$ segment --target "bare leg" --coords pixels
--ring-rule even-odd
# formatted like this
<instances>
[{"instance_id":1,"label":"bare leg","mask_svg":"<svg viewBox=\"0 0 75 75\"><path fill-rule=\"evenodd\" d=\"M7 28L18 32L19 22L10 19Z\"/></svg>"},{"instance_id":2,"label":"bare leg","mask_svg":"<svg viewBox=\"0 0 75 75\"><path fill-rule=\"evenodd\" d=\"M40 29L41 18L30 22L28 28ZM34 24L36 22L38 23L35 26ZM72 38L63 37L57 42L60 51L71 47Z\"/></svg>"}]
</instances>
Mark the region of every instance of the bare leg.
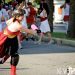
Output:
<instances>
[{"instance_id":1,"label":"bare leg","mask_svg":"<svg viewBox=\"0 0 75 75\"><path fill-rule=\"evenodd\" d=\"M67 34L68 28L68 21L64 22L66 23L66 27L65 25L66 30L66 34Z\"/></svg>"},{"instance_id":2,"label":"bare leg","mask_svg":"<svg viewBox=\"0 0 75 75\"><path fill-rule=\"evenodd\" d=\"M54 42L51 37L51 33L49 32L46 33L49 41L48 44L52 44Z\"/></svg>"},{"instance_id":3,"label":"bare leg","mask_svg":"<svg viewBox=\"0 0 75 75\"><path fill-rule=\"evenodd\" d=\"M41 44L42 40L42 39L44 36L44 34L42 33L40 33L39 38L40 39L36 42L39 44Z\"/></svg>"}]
</instances>

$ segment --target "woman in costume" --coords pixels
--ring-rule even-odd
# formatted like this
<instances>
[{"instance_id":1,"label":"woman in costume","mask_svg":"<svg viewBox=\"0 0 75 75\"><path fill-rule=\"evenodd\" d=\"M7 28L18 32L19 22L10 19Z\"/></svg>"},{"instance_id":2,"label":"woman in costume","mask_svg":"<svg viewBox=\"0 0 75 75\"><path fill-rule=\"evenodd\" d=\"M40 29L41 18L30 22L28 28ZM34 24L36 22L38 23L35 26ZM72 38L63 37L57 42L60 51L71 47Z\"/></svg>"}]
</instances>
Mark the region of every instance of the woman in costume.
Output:
<instances>
[{"instance_id":1,"label":"woman in costume","mask_svg":"<svg viewBox=\"0 0 75 75\"><path fill-rule=\"evenodd\" d=\"M60 8L64 8L64 21L66 25L65 24L66 31L66 35L68 31L68 26L69 16L70 4L70 0L66 0L64 4L61 6L60 7Z\"/></svg>"},{"instance_id":2,"label":"woman in costume","mask_svg":"<svg viewBox=\"0 0 75 75\"><path fill-rule=\"evenodd\" d=\"M7 21L6 22L7 26L3 32L1 33L0 34L0 57L4 58L5 61L10 55L11 57L11 62L10 60L11 68L10 75L16 75L16 67L18 63L19 59L18 50L18 41L17 37L19 33L21 30L27 33L34 34L37 32L30 29L28 29L22 26L20 22L21 22L24 16L24 11L21 9L20 11L16 11L13 15L14 16ZM4 61L0 62L0 63L4 63Z\"/></svg>"},{"instance_id":3,"label":"woman in costume","mask_svg":"<svg viewBox=\"0 0 75 75\"><path fill-rule=\"evenodd\" d=\"M43 8L39 8L39 14L41 15L39 15L41 22L40 26L41 34L40 40L37 42L41 43L42 39L45 35L46 34L49 38L49 43L51 40L50 27L48 21L48 17L47 19L48 15L47 17L47 12L44 7Z\"/></svg>"}]
</instances>

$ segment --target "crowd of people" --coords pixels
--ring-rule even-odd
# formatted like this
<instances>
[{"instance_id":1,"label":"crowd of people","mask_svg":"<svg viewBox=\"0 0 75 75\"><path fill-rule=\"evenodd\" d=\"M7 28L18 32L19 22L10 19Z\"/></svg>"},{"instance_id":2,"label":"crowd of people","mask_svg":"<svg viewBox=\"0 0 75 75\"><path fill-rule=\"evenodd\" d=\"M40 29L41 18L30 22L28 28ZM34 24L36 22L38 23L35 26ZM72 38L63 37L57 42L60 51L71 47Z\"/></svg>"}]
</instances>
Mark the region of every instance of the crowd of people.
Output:
<instances>
[{"instance_id":1,"label":"crowd of people","mask_svg":"<svg viewBox=\"0 0 75 75\"><path fill-rule=\"evenodd\" d=\"M32 24L38 25L36 23L37 17L36 19L37 15L38 14L39 14L39 18L41 23L39 27L37 27L38 29L39 30L43 33L50 32L50 29L47 17L49 13L47 5L46 4L48 3L45 3L45 0L41 0L40 7L40 8L36 10L37 9L33 7L31 2L26 3L24 2L20 3L14 2L15 3L11 3L8 5L1 5L0 14L1 14L0 17L1 18L0 21L0 32L4 29L6 24L5 25L6 20L7 20L12 17L13 10L14 11L21 9L24 9L25 11L24 18L21 23L22 23L22 25L29 29L30 29ZM45 34L40 34L42 38L42 36ZM50 37L52 36L48 33L48 34ZM26 40L28 40L28 37L26 37ZM33 36L32 39L34 40ZM39 43L41 41L40 39Z\"/></svg>"},{"instance_id":2,"label":"crowd of people","mask_svg":"<svg viewBox=\"0 0 75 75\"><path fill-rule=\"evenodd\" d=\"M12 3L7 4L5 5L1 4L0 7L0 55L1 61L0 59L0 64L3 64L11 55L11 62L10 60L11 68L10 75L16 75L16 67L18 63L19 60L18 49L21 48L21 43L23 40L22 36L24 36L26 40L28 40L30 36L33 40L35 40L35 36L40 38L38 39L37 43L41 43L42 42L42 38L46 36L49 38L49 43L51 39L50 30L50 29L48 21L48 12L49 14L48 10L45 10L48 8L46 8L42 5L42 7L41 7L37 10L33 7L31 2L26 3L26 2L23 1L22 3L15 2L14 4ZM40 21L40 25L37 24L39 23L35 23L39 20ZM44 2L44 0L42 0L42 4Z\"/></svg>"},{"instance_id":3,"label":"crowd of people","mask_svg":"<svg viewBox=\"0 0 75 75\"><path fill-rule=\"evenodd\" d=\"M52 39L51 41L50 27L48 21L49 10L48 7L47 2L46 4L45 0L41 0L40 5L40 7L36 9L35 6L34 8L31 2L26 3L24 0L22 3L18 3L17 1L13 2L15 3L11 2L8 4L1 4L0 7L0 64L3 64L11 55L11 60L10 62L11 66L10 75L16 75L16 67L18 63L19 59L18 49L22 48L21 43L25 38L28 42L29 39L31 39L37 43L37 44L41 44L43 38L45 37L45 39L47 38L48 40L49 38L48 43L51 43ZM68 23L69 17L69 4L68 2L64 2L66 3L59 8L65 8L65 12L64 21L67 23ZM68 31L68 24L67 24L66 28ZM38 37L38 40L35 38Z\"/></svg>"}]
</instances>

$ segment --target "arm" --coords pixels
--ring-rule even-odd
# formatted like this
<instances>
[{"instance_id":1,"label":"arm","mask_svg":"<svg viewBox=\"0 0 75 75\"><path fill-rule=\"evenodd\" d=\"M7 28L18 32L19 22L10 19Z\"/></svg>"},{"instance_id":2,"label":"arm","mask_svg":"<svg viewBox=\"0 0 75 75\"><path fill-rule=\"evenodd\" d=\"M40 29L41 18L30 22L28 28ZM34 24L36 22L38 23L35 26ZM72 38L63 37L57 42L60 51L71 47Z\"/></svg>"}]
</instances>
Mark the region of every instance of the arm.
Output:
<instances>
[{"instance_id":1,"label":"arm","mask_svg":"<svg viewBox=\"0 0 75 75\"><path fill-rule=\"evenodd\" d=\"M61 8L65 8L66 5L64 4L59 7Z\"/></svg>"},{"instance_id":2,"label":"arm","mask_svg":"<svg viewBox=\"0 0 75 75\"><path fill-rule=\"evenodd\" d=\"M28 29L24 27L23 26L22 30L27 33L35 35L36 33L37 35L36 31L32 30L33 29Z\"/></svg>"},{"instance_id":3,"label":"arm","mask_svg":"<svg viewBox=\"0 0 75 75\"><path fill-rule=\"evenodd\" d=\"M21 32L25 32L30 34L35 35L37 34L37 32L31 29L25 28L24 26L20 25L19 24L19 29Z\"/></svg>"}]
</instances>

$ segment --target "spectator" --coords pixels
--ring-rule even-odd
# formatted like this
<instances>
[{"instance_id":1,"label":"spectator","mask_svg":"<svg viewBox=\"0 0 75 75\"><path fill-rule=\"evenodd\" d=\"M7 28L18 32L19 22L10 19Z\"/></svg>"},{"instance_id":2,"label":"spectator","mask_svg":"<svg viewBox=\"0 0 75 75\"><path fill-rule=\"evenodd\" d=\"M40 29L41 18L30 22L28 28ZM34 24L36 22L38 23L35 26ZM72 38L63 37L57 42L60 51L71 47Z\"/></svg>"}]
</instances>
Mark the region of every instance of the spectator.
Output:
<instances>
[{"instance_id":1,"label":"spectator","mask_svg":"<svg viewBox=\"0 0 75 75\"><path fill-rule=\"evenodd\" d=\"M28 12L27 21L28 27L30 30L31 24L33 24L35 21L36 11L32 5L32 3L30 2L27 3L28 7L27 8Z\"/></svg>"},{"instance_id":2,"label":"spectator","mask_svg":"<svg viewBox=\"0 0 75 75\"><path fill-rule=\"evenodd\" d=\"M48 22L47 13L45 9L43 8L45 7L39 9L40 13L41 24L40 27L41 33L41 37L39 41L40 42L41 42L43 37L44 37L44 34L47 34L51 42L51 37L49 24Z\"/></svg>"},{"instance_id":3,"label":"spectator","mask_svg":"<svg viewBox=\"0 0 75 75\"><path fill-rule=\"evenodd\" d=\"M48 5L45 0L41 0L40 5L40 9L43 8L46 10L48 16L49 14L49 9Z\"/></svg>"},{"instance_id":4,"label":"spectator","mask_svg":"<svg viewBox=\"0 0 75 75\"><path fill-rule=\"evenodd\" d=\"M68 0L66 0L64 4L61 6L60 7L60 8L64 8L64 21L66 24L66 33L67 35L68 27L69 15L70 3L70 1Z\"/></svg>"}]
</instances>

